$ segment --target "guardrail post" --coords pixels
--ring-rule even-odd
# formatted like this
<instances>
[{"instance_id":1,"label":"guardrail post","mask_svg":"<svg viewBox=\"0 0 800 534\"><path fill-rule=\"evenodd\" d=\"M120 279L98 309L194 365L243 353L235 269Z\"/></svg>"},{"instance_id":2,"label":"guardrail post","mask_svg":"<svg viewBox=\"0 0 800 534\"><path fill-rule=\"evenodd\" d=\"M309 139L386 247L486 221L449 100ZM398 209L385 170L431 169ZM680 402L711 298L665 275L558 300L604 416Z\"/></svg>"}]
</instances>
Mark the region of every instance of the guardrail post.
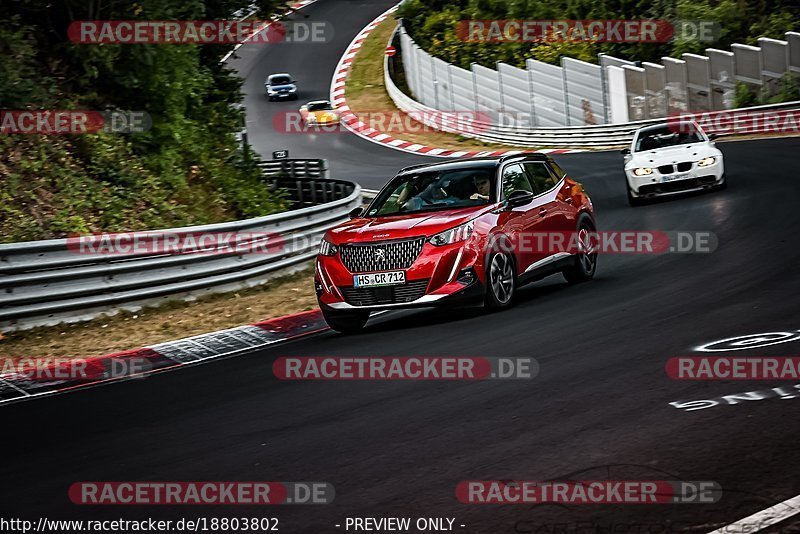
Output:
<instances>
[{"instance_id":1,"label":"guardrail post","mask_svg":"<svg viewBox=\"0 0 800 534\"><path fill-rule=\"evenodd\" d=\"M450 100L451 107L455 112L460 110L456 110L455 98L453 82L452 77L452 72L448 65L446 69L447 73L448 85Z\"/></svg>"},{"instance_id":2,"label":"guardrail post","mask_svg":"<svg viewBox=\"0 0 800 534\"><path fill-rule=\"evenodd\" d=\"M788 42L769 38L762 37L758 39L758 44L760 49L762 69L761 74L762 82L766 98L773 96L781 90L781 79L785 73L789 72L789 49Z\"/></svg>"},{"instance_id":3,"label":"guardrail post","mask_svg":"<svg viewBox=\"0 0 800 534\"><path fill-rule=\"evenodd\" d=\"M422 65L421 57L423 53L422 49L415 43L414 45L415 59L415 64L417 72L417 76L418 92L416 96L420 101L424 101L424 91L422 83L423 83L422 70L421 63Z\"/></svg>"},{"instance_id":4,"label":"guardrail post","mask_svg":"<svg viewBox=\"0 0 800 534\"><path fill-rule=\"evenodd\" d=\"M499 61L495 63L495 69L497 73L498 87L498 91L500 110L499 108L500 114L504 114L506 108L504 100L503 86L502 79L502 75L499 68Z\"/></svg>"},{"instance_id":5,"label":"guardrail post","mask_svg":"<svg viewBox=\"0 0 800 534\"><path fill-rule=\"evenodd\" d=\"M531 119L530 123L532 127L539 126L536 115L535 104L535 98L533 77L533 73L529 67L528 61L526 61L525 70L527 74L527 78L529 90L529 103L531 115Z\"/></svg>"},{"instance_id":6,"label":"guardrail post","mask_svg":"<svg viewBox=\"0 0 800 534\"><path fill-rule=\"evenodd\" d=\"M560 61L561 74L564 91L564 102L566 123L567 127L572 125L570 108L569 97L569 91L567 83L567 79L564 58L563 56Z\"/></svg>"},{"instance_id":7,"label":"guardrail post","mask_svg":"<svg viewBox=\"0 0 800 534\"><path fill-rule=\"evenodd\" d=\"M479 98L480 98L478 89L477 78L474 67L476 63L472 62L470 65L470 71L472 76L473 94L474 99L475 103L475 109L476 113L480 113L480 107Z\"/></svg>"}]
</instances>

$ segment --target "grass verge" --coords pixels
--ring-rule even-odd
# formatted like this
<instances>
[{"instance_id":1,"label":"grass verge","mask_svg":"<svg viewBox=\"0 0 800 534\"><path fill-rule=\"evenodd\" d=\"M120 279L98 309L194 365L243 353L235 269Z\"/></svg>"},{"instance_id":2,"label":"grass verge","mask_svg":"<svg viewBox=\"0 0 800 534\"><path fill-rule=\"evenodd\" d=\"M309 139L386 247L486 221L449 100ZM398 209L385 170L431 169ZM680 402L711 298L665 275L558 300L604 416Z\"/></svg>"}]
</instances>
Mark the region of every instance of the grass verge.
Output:
<instances>
[{"instance_id":1,"label":"grass verge","mask_svg":"<svg viewBox=\"0 0 800 534\"><path fill-rule=\"evenodd\" d=\"M313 268L273 280L264 285L231 293L204 296L195 301L167 303L155 308L146 308L136 313L126 312L85 322L38 328L5 334L0 341L0 358L86 357L117 352L256 322L316 308L317 302L313 287Z\"/></svg>"}]
</instances>

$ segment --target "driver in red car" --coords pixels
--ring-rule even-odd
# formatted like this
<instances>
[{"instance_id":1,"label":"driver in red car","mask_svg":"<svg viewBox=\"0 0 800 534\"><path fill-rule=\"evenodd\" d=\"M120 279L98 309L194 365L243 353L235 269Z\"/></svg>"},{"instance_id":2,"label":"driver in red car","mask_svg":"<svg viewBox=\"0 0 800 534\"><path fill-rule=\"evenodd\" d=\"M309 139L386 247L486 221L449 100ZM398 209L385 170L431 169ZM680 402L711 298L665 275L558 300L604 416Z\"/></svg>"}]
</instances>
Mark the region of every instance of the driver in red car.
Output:
<instances>
[{"instance_id":1,"label":"driver in red car","mask_svg":"<svg viewBox=\"0 0 800 534\"><path fill-rule=\"evenodd\" d=\"M488 201L490 197L490 191L491 183L489 179L486 175L477 175L474 180L474 184L477 191L469 197L472 200L484 200Z\"/></svg>"}]
</instances>

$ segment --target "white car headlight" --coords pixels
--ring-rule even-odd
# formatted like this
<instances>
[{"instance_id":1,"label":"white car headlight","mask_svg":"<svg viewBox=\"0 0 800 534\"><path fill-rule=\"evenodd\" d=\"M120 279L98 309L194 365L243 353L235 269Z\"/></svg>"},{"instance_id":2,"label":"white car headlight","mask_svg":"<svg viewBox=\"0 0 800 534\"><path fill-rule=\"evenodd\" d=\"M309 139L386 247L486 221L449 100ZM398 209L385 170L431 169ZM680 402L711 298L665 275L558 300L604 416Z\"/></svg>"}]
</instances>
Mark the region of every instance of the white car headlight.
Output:
<instances>
[{"instance_id":1,"label":"white car headlight","mask_svg":"<svg viewBox=\"0 0 800 534\"><path fill-rule=\"evenodd\" d=\"M338 247L330 242L323 238L320 243L319 254L326 256L331 256L335 255L338 251Z\"/></svg>"},{"instance_id":2,"label":"white car headlight","mask_svg":"<svg viewBox=\"0 0 800 534\"><path fill-rule=\"evenodd\" d=\"M716 157L707 157L698 161L698 166L703 167L712 165L716 163L717 159Z\"/></svg>"},{"instance_id":3,"label":"white car headlight","mask_svg":"<svg viewBox=\"0 0 800 534\"><path fill-rule=\"evenodd\" d=\"M288 91L291 93L292 92L296 92L296 87L292 87L294 88L290 88Z\"/></svg>"},{"instance_id":4,"label":"white car headlight","mask_svg":"<svg viewBox=\"0 0 800 534\"><path fill-rule=\"evenodd\" d=\"M641 167L633 169L633 174L637 176L646 176L652 174L653 170L652 168L644 167Z\"/></svg>"},{"instance_id":5,"label":"white car headlight","mask_svg":"<svg viewBox=\"0 0 800 534\"><path fill-rule=\"evenodd\" d=\"M466 240L471 236L474 230L474 221L470 221L461 225L442 232L433 236L429 239L430 243L437 246L440 246Z\"/></svg>"}]
</instances>

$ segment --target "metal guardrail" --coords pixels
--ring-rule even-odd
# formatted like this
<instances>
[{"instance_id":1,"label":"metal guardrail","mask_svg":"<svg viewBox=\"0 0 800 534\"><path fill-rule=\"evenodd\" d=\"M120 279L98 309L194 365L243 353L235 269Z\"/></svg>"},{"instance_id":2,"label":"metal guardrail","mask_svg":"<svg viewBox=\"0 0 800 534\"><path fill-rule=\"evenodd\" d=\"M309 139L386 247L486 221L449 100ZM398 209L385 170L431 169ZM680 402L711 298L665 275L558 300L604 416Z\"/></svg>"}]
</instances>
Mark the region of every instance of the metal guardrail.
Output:
<instances>
[{"instance_id":1,"label":"metal guardrail","mask_svg":"<svg viewBox=\"0 0 800 534\"><path fill-rule=\"evenodd\" d=\"M288 176L294 178L305 178L320 179L329 177L329 173L327 160L321 159L279 159L261 162L259 166L266 177Z\"/></svg>"},{"instance_id":2,"label":"metal guardrail","mask_svg":"<svg viewBox=\"0 0 800 534\"><path fill-rule=\"evenodd\" d=\"M384 76L387 92L398 108L434 128L487 142L525 147L595 148L602 149L619 148L631 143L635 131L642 127L667 122L666 118L644 120L628 123L570 127L545 127L528 129L497 125L479 121L471 121L469 131L445 126L463 123L463 113L452 113L428 107L405 94L396 85L389 75L388 58L384 59ZM743 113L755 112L800 110L800 101L785 103L759 106L729 110ZM707 133L729 132L733 117L723 117L713 128L706 128ZM722 116L725 112L710 112Z\"/></svg>"},{"instance_id":3,"label":"metal guardrail","mask_svg":"<svg viewBox=\"0 0 800 534\"><path fill-rule=\"evenodd\" d=\"M616 147L631 143L633 132L643 126L664 121L654 120L618 125L605 125L582 127L540 128L526 130L504 127L472 120L470 130L461 130L447 125L456 125L463 122L463 113L450 113L429 107L415 100L404 93L396 86L389 73L388 64L388 57L384 57L384 79L387 92L398 109L411 115L429 126L446 132L465 136L488 142L530 147L550 146L559 147Z\"/></svg>"},{"instance_id":4,"label":"metal guardrail","mask_svg":"<svg viewBox=\"0 0 800 534\"><path fill-rule=\"evenodd\" d=\"M263 217L223 223L146 232L149 238L155 240L178 236L209 234L233 235L235 244L245 246L227 253L211 252L201 247L178 253L103 253L80 251L76 240L62 239L6 244L0 244L0 331L9 331L92 318L119 309L135 310L171 299L190 299L199 295L253 286L275 276L296 270L315 257L320 239L326 230L346 220L349 212L363 203L360 185L340 180L281 176L269 179L269 188L286 188L296 209ZM258 240L274 239L259 249Z\"/></svg>"},{"instance_id":5,"label":"metal guardrail","mask_svg":"<svg viewBox=\"0 0 800 534\"><path fill-rule=\"evenodd\" d=\"M634 133L641 127L666 122L668 118L657 118L623 123L580 126L542 127L522 127L506 126L492 122L478 120L471 120L469 129L459 129L455 126L464 123L464 112L453 112L437 109L426 105L407 95L398 88L391 77L388 63L390 57L384 56L384 79L387 92L397 108L435 129L476 139L487 142L524 147L590 148L603 149L618 148L630 144ZM713 128L704 128L709 133L717 133L729 131L733 118L723 117L726 112L743 112L789 111L800 110L800 101L760 106L721 111L710 111L711 115L722 117ZM399 23L388 43L393 42L400 27Z\"/></svg>"}]
</instances>

